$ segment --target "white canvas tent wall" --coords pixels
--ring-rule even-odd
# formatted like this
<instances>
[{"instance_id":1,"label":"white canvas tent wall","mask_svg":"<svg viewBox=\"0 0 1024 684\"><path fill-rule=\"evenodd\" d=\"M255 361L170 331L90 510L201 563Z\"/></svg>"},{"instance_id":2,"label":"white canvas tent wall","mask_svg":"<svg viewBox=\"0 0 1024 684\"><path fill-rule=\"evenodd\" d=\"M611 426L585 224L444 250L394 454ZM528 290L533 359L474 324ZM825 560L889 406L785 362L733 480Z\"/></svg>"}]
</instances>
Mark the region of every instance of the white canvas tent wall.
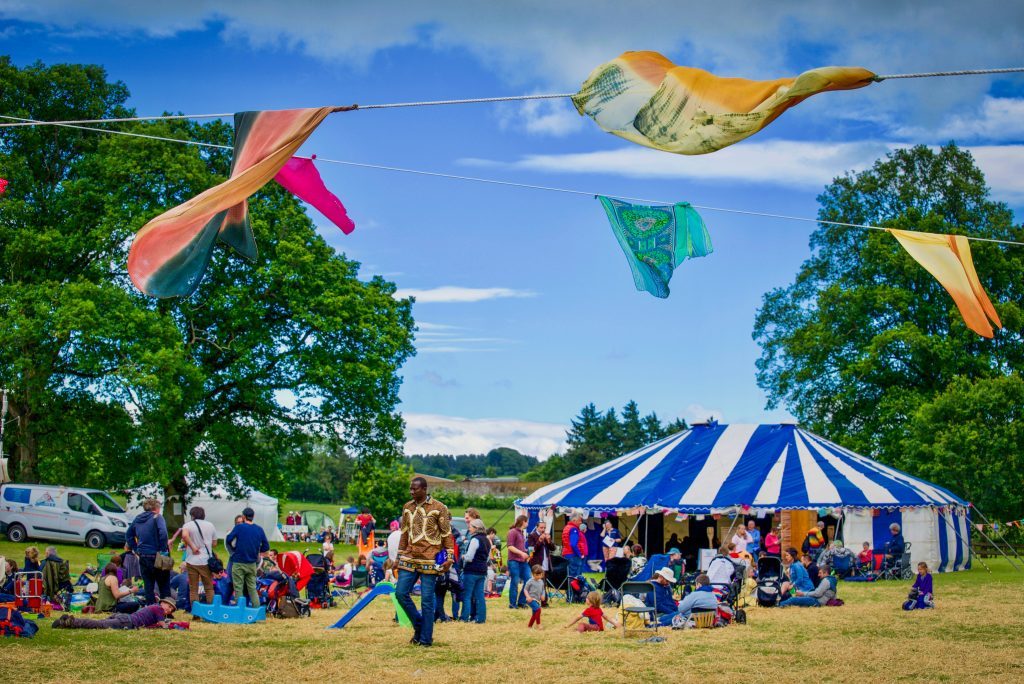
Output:
<instances>
[{"instance_id":1,"label":"white canvas tent wall","mask_svg":"<svg viewBox=\"0 0 1024 684\"><path fill-rule=\"evenodd\" d=\"M232 498L226 490L219 486L208 492L198 492L191 495L184 514L187 522L187 509L197 505L205 509L205 519L213 524L219 539L223 540L234 525L234 518L241 513L244 508L249 507L255 511L254 523L262 527L270 541L284 541L278 526L278 500L257 490L250 490L247 496L240 498ZM164 499L163 489L154 483L130 491L127 508L129 515L133 517L142 511L141 504L143 499L153 495L163 503Z\"/></svg>"}]
</instances>

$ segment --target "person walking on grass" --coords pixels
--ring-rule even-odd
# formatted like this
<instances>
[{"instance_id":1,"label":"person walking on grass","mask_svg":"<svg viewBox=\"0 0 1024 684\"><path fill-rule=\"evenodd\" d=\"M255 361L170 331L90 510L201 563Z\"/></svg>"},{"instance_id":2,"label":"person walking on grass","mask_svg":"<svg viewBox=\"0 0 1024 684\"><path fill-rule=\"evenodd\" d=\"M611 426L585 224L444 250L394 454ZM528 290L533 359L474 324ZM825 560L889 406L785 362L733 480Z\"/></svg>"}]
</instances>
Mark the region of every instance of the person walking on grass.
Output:
<instances>
[{"instance_id":1,"label":"person walking on grass","mask_svg":"<svg viewBox=\"0 0 1024 684\"><path fill-rule=\"evenodd\" d=\"M528 628L542 629L541 622L541 615L542 605L546 603L546 590L544 578L545 574L544 569L539 565L532 566L532 577L526 584L524 588L524 595L532 612L531 618L528 623Z\"/></svg>"},{"instance_id":2,"label":"person walking on grass","mask_svg":"<svg viewBox=\"0 0 1024 684\"><path fill-rule=\"evenodd\" d=\"M161 570L156 568L156 556L169 553L169 543L166 523L161 514L161 504L156 498L149 498L143 501L143 511L133 521L126 532L127 547L138 556L141 574L144 584L144 602L150 605L155 604L159 597L170 595L170 570Z\"/></svg>"},{"instance_id":3,"label":"person walking on grass","mask_svg":"<svg viewBox=\"0 0 1024 684\"><path fill-rule=\"evenodd\" d=\"M508 532L507 545L509 576L509 609L526 607L527 600L521 592L530 578L529 555L527 551L525 531L528 519L526 515L519 515Z\"/></svg>"},{"instance_id":4,"label":"person walking on grass","mask_svg":"<svg viewBox=\"0 0 1024 684\"><path fill-rule=\"evenodd\" d=\"M413 623L415 633L410 643L426 647L432 646L432 641L435 607L435 586L438 575L448 572L454 561L454 544L450 526L451 516L445 504L429 496L426 479L417 476L412 479L409 490L413 499L404 505L401 517L401 535L399 545L398 576L396 591L397 600ZM421 586L421 607L417 609L410 595L418 579ZM439 554L443 549L445 553L442 559Z\"/></svg>"},{"instance_id":5,"label":"person walking on grass","mask_svg":"<svg viewBox=\"0 0 1024 684\"><path fill-rule=\"evenodd\" d=\"M258 607L260 603L256 583L257 568L261 557L269 551L269 542L262 528L252 523L256 512L247 506L242 513L243 521L235 526L226 538L226 546L231 552L231 578L237 600L246 595L249 607Z\"/></svg>"},{"instance_id":6,"label":"person walking on grass","mask_svg":"<svg viewBox=\"0 0 1024 684\"><path fill-rule=\"evenodd\" d=\"M188 551L185 561L187 568L189 603L190 607L198 602L200 582L202 585L207 602L212 604L213 574L210 566L213 549L217 542L216 531L212 523L205 520L205 511L202 507L196 506L190 509L191 521L182 527L182 539ZM218 562L214 560L214 564L219 566Z\"/></svg>"}]
</instances>

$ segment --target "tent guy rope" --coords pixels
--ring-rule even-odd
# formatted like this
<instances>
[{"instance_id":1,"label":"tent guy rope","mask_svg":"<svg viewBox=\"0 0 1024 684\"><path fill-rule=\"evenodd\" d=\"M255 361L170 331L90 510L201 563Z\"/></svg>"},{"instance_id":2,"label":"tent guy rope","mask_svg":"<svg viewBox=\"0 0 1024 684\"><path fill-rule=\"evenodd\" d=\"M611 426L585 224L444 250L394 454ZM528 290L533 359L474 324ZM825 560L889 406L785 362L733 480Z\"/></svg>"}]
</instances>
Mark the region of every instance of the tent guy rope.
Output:
<instances>
[{"instance_id":1,"label":"tent guy rope","mask_svg":"<svg viewBox=\"0 0 1024 684\"><path fill-rule=\"evenodd\" d=\"M464 181L593 197L600 195L629 201L672 206L675 202L665 200L625 196L612 193L588 191L453 174L440 172L326 158L317 156L314 161L325 163ZM690 204L694 208L700 210L811 223L866 230L889 231L886 227L772 213L695 204ZM53 122L55 126L183 144L216 149L232 150L233 146L130 132L97 128L62 122ZM972 236L965 236L968 240L1018 246L1024 246L1024 242ZM13 119L20 122L37 123L32 120L0 114L0 119Z\"/></svg>"}]
</instances>

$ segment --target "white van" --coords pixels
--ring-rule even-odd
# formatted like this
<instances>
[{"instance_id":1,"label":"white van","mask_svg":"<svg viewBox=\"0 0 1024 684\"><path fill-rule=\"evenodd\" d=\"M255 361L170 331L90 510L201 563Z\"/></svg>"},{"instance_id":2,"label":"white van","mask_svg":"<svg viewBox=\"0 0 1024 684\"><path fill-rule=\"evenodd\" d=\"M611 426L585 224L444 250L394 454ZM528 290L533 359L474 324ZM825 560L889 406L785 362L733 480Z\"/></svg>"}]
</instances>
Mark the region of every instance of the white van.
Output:
<instances>
[{"instance_id":1,"label":"white van","mask_svg":"<svg viewBox=\"0 0 1024 684\"><path fill-rule=\"evenodd\" d=\"M0 485L0 534L5 534L11 542L22 542L32 538L44 540L79 542L94 550L109 546L123 546L130 521L124 509L105 492L99 490L46 485L9 483Z\"/></svg>"}]
</instances>

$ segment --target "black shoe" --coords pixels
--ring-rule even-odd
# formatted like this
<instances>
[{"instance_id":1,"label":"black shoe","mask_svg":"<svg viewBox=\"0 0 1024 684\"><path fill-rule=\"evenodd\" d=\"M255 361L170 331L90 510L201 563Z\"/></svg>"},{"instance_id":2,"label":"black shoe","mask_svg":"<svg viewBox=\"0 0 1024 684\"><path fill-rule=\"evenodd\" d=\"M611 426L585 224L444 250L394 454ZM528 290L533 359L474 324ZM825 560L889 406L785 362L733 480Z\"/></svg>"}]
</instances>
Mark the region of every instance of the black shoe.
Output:
<instances>
[{"instance_id":1,"label":"black shoe","mask_svg":"<svg viewBox=\"0 0 1024 684\"><path fill-rule=\"evenodd\" d=\"M433 644L419 641L418 640L417 644L422 647L428 648L432 647Z\"/></svg>"},{"instance_id":2,"label":"black shoe","mask_svg":"<svg viewBox=\"0 0 1024 684\"><path fill-rule=\"evenodd\" d=\"M413 645L421 645L418 634L411 639L409 643Z\"/></svg>"}]
</instances>

